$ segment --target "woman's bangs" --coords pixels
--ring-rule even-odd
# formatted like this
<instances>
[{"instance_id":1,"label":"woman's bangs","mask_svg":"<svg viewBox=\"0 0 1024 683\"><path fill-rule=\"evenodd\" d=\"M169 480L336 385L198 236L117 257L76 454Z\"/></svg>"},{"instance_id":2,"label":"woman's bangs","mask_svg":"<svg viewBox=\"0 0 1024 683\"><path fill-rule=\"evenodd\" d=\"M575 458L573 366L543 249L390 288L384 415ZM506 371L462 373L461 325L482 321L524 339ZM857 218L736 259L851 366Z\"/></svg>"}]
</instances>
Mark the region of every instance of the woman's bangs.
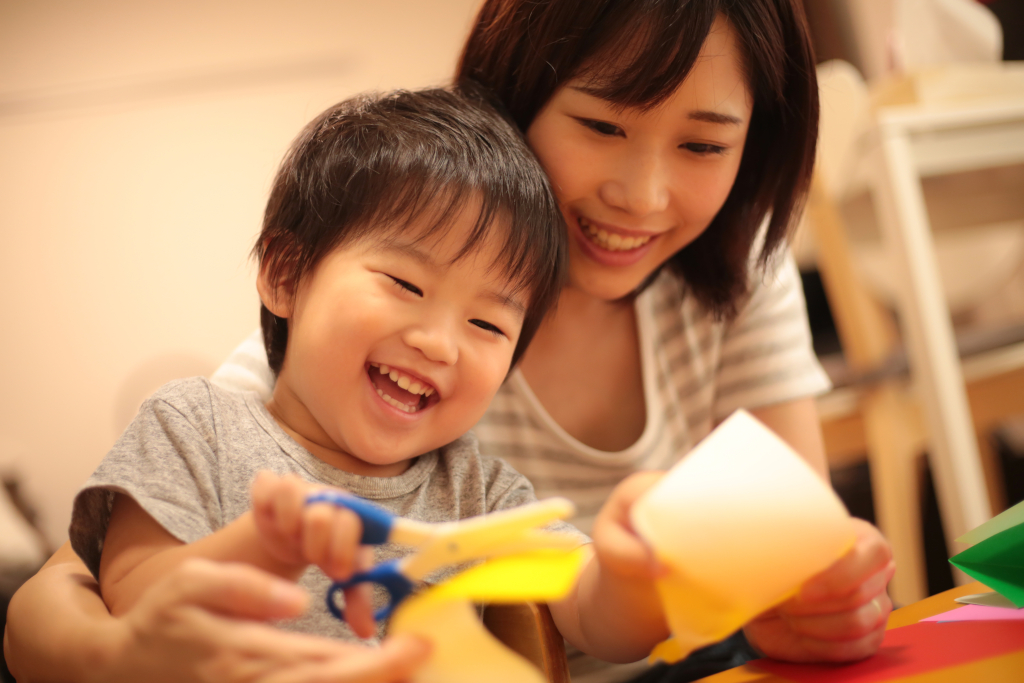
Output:
<instances>
[{"instance_id":1,"label":"woman's bangs","mask_svg":"<svg viewBox=\"0 0 1024 683\"><path fill-rule=\"evenodd\" d=\"M605 17L603 29L597 33L605 38L596 42L593 52L585 57L583 64L574 78L579 79L588 93L623 107L653 108L669 97L683 82L691 70L710 31L717 13L716 8L705 6L666 7L667 3L636 3L653 6L640 13L635 7L625 16L609 15ZM622 31L622 25L633 27Z\"/></svg>"}]
</instances>

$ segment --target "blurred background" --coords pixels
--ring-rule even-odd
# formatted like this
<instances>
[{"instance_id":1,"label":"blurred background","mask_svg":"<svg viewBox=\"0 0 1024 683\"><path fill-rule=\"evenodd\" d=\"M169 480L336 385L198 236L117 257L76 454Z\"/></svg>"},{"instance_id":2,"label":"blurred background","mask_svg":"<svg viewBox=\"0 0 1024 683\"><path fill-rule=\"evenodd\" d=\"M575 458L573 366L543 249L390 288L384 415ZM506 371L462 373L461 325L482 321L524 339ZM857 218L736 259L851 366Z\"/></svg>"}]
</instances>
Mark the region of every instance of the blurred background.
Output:
<instances>
[{"instance_id":1,"label":"blurred background","mask_svg":"<svg viewBox=\"0 0 1024 683\"><path fill-rule=\"evenodd\" d=\"M0 292L6 292L0 348L0 470L12 495L0 498L0 520L13 518L12 500L20 504L38 532L1 520L0 535L13 548L0 552L0 563L33 568L42 553L65 541L72 496L133 416L142 399L170 378L210 373L259 322L250 252L274 170L291 139L309 119L328 105L358 91L443 84L449 76L479 0L245 0L0 0ZM1011 0L806 0L819 59L849 65L823 67L850 77L842 83L865 96L863 121L832 123L842 154L870 149L871 112L881 105L1022 97L1024 77L1005 60L1021 59L1021 1ZM990 247L958 265L976 239L953 243L952 273L986 276L960 285L956 320L1011 324L1024 309L1024 227L1024 167L1010 159L922 180L936 231L983 219ZM818 232L804 227L794 248L804 269L818 347L841 387L853 387L833 415L861 418L859 437L842 436L835 472L862 516L873 516L861 400L879 384L864 385L865 365L850 368L819 272ZM832 160L827 194L850 236L858 278L885 316L893 310L892 267L878 254L878 229L863 169ZM1013 453L1013 420L1000 424L998 453ZM906 355L888 374L907 384ZM848 110L835 103L824 111Z\"/></svg>"},{"instance_id":2,"label":"blurred background","mask_svg":"<svg viewBox=\"0 0 1024 683\"><path fill-rule=\"evenodd\" d=\"M133 416L142 399L170 378L211 373L233 347L258 326L258 304L249 252L259 227L271 178L290 141L311 118L332 103L358 91L442 84L449 77L478 0L298 0L288 3L254 0L187 0L135 2L124 0L1 0L0 19L0 290L8 292L0 351L4 389L0 395L0 472L18 477L23 497L37 509L39 526L50 545L65 541L72 496Z\"/></svg>"}]
</instances>

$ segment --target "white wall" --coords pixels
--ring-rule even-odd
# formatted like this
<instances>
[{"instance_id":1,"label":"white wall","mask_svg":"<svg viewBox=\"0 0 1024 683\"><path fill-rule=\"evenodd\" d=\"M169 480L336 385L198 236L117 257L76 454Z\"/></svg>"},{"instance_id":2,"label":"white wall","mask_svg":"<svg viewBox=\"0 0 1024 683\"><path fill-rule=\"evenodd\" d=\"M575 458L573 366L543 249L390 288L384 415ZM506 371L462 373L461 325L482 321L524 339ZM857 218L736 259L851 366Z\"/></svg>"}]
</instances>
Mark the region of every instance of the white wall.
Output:
<instances>
[{"instance_id":1,"label":"white wall","mask_svg":"<svg viewBox=\"0 0 1024 683\"><path fill-rule=\"evenodd\" d=\"M152 0L142 3L130 0L0 1L0 289L3 305L0 344L0 472L18 473L52 543L64 542L73 493L101 459L145 396L169 378L211 372L233 347L258 325L258 305L248 253L257 232L271 177L290 140L309 119L331 103L361 90L441 84L448 78L479 0Z\"/></svg>"}]
</instances>

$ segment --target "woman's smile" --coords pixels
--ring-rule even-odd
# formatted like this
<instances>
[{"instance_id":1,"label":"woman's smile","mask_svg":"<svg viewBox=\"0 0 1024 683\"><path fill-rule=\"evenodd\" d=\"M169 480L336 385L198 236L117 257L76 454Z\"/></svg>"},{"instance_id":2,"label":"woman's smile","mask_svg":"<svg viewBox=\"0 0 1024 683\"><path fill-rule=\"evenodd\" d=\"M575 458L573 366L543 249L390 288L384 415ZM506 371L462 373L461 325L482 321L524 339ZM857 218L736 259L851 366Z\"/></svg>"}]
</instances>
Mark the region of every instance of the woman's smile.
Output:
<instances>
[{"instance_id":1,"label":"woman's smile","mask_svg":"<svg viewBox=\"0 0 1024 683\"><path fill-rule=\"evenodd\" d=\"M559 88L527 128L527 139L551 180L570 231L570 285L601 300L618 301L635 291L648 277L704 231L727 199L739 168L753 107L740 47L733 28L720 18L708 37L701 54L683 83L663 101L651 108L622 107L594 95L593 80L572 79Z\"/></svg>"}]
</instances>

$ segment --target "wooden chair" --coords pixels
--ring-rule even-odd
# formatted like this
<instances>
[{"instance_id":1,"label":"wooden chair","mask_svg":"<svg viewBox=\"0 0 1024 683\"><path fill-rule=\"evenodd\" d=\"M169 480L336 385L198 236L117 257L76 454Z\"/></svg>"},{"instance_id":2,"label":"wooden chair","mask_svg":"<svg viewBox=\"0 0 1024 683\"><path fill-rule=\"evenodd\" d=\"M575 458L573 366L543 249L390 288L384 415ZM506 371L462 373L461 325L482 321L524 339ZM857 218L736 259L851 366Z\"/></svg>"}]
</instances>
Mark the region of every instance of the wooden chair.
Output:
<instances>
[{"instance_id":1,"label":"wooden chair","mask_svg":"<svg viewBox=\"0 0 1024 683\"><path fill-rule=\"evenodd\" d=\"M483 621L488 630L505 645L538 667L550 683L569 683L570 680L563 639L555 626L548 607L538 603L489 605L484 610Z\"/></svg>"},{"instance_id":2,"label":"wooden chair","mask_svg":"<svg viewBox=\"0 0 1024 683\"><path fill-rule=\"evenodd\" d=\"M906 605L926 596L921 519L922 458L929 436L919 397L915 393L892 314L881 304L865 282L834 196L852 172L849 159L869 110L865 87L852 67L838 68L833 65L819 72L822 95L822 150L806 209L807 226L814 236L817 263L853 380L850 386L824 398L820 404L827 449L832 464L848 463L865 453L870 464L877 522L892 544L898 567L891 589L895 602ZM962 370L994 513L1005 506L1001 476L989 437L992 428L1008 417L1024 413L1024 327L1017 325L977 339L961 338Z\"/></svg>"}]
</instances>

